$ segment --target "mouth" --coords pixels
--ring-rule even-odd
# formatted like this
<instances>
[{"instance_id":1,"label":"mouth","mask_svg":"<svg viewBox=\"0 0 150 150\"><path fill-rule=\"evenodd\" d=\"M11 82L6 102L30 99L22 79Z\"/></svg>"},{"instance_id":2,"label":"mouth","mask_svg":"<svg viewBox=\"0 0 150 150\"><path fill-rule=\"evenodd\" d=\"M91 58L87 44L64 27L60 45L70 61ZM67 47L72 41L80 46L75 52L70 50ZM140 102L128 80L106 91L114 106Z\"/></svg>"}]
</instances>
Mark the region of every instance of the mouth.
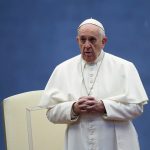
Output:
<instances>
[{"instance_id":1,"label":"mouth","mask_svg":"<svg viewBox=\"0 0 150 150\"><path fill-rule=\"evenodd\" d=\"M93 54L93 53L89 51L85 52L84 51L84 55L89 57L94 55Z\"/></svg>"}]
</instances>

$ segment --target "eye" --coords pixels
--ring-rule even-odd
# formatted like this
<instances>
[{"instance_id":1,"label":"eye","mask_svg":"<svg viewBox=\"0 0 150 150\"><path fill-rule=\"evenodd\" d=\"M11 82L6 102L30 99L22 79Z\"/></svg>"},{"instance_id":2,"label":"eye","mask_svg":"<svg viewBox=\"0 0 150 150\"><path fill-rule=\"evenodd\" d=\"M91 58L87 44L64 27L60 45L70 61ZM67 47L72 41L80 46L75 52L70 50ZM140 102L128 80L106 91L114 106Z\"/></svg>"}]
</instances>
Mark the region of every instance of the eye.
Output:
<instances>
[{"instance_id":1,"label":"eye","mask_svg":"<svg viewBox=\"0 0 150 150\"><path fill-rule=\"evenodd\" d=\"M86 42L86 38L84 37L80 37L80 40L82 44Z\"/></svg>"},{"instance_id":2,"label":"eye","mask_svg":"<svg viewBox=\"0 0 150 150\"><path fill-rule=\"evenodd\" d=\"M90 37L89 40L90 43L94 44L96 42L96 38L94 37Z\"/></svg>"}]
</instances>

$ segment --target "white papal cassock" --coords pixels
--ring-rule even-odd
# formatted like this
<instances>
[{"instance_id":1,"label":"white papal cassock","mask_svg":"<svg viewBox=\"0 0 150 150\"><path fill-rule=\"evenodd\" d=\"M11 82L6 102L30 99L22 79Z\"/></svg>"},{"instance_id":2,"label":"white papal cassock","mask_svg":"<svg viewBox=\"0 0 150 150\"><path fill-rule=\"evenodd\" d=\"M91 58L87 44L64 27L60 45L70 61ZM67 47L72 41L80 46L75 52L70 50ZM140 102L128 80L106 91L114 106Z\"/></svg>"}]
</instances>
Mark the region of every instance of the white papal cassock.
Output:
<instances>
[{"instance_id":1,"label":"white papal cassock","mask_svg":"<svg viewBox=\"0 0 150 150\"><path fill-rule=\"evenodd\" d=\"M132 119L140 115L143 111L143 105L146 104L148 99L139 76L137 71L133 64L130 62L110 54L106 53L102 51L99 57L94 64L88 64L82 59L81 54L64 62L57 66L51 76L48 82L41 100L39 106L48 108L47 115L48 119L54 123L64 123L68 125L66 131L65 150L139 150L138 137L135 129L132 123ZM76 101L82 96L87 96L87 91L89 91L93 84L96 74L98 68L101 62L101 65L94 85L90 93L90 95L97 98L97 100L102 100L105 106L107 114L92 113L82 115L73 119L72 118L72 104ZM86 81L84 86L83 79Z\"/></svg>"}]
</instances>

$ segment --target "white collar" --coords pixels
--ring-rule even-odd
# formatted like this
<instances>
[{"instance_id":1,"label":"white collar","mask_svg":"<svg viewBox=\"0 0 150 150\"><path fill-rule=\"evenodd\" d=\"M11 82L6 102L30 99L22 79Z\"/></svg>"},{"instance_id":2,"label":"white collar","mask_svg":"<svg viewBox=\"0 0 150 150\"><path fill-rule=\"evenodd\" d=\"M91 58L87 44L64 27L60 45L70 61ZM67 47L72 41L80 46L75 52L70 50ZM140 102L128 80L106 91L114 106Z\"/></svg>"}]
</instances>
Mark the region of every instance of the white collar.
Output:
<instances>
[{"instance_id":1,"label":"white collar","mask_svg":"<svg viewBox=\"0 0 150 150\"><path fill-rule=\"evenodd\" d=\"M93 63L88 63L84 60L83 60L81 55L82 63L81 61L82 65L81 63L83 69L86 65L91 65L96 64L96 65L100 63L103 59L104 55L105 52L102 50L104 49L102 49L100 54L97 58Z\"/></svg>"}]
</instances>

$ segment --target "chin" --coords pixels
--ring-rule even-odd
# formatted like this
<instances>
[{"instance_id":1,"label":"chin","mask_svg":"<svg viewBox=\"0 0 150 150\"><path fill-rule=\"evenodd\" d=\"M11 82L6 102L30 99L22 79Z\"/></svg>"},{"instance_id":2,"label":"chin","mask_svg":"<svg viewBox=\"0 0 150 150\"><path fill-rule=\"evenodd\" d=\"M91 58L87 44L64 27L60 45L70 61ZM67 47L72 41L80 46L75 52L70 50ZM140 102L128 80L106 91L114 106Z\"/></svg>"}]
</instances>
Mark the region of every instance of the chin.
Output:
<instances>
[{"instance_id":1,"label":"chin","mask_svg":"<svg viewBox=\"0 0 150 150\"><path fill-rule=\"evenodd\" d=\"M87 58L83 59L88 63L92 63L96 60L95 59Z\"/></svg>"},{"instance_id":2,"label":"chin","mask_svg":"<svg viewBox=\"0 0 150 150\"><path fill-rule=\"evenodd\" d=\"M82 55L82 58L88 63L93 63L96 59L96 58L92 56L88 56Z\"/></svg>"}]
</instances>

